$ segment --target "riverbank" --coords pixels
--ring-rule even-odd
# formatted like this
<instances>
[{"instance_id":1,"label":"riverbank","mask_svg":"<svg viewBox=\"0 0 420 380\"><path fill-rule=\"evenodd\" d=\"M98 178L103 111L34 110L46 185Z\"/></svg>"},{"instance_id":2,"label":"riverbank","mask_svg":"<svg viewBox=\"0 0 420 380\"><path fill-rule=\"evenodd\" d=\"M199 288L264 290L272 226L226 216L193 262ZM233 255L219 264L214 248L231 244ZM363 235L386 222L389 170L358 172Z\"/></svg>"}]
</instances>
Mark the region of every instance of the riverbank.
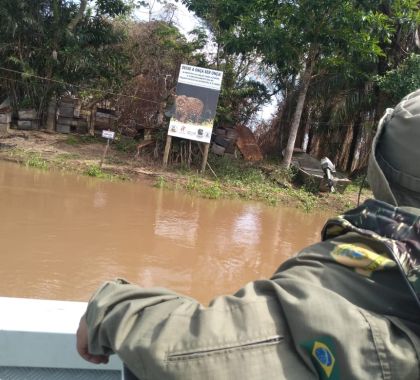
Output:
<instances>
[{"instance_id":1,"label":"riverbank","mask_svg":"<svg viewBox=\"0 0 420 380\"><path fill-rule=\"evenodd\" d=\"M159 160L154 160L151 154L141 154L136 158L137 145L130 139L122 139L112 142L102 168L99 165L106 144L103 138L75 135L67 135L37 131L13 131L8 136L0 138L0 159L19 163L26 166L44 170L62 170L113 181L148 181L151 186L186 191L209 199L230 198L261 201L273 205L285 205L302 208L308 211L315 209L323 209L338 213L355 206L357 202L359 188L357 184L350 185L343 194L312 193L310 190L293 184L293 173L284 171L275 163L252 164L238 160L228 158L210 157L209 162L211 168L203 177L195 171L182 167L163 170ZM371 197L371 191L363 189L361 200Z\"/></svg>"}]
</instances>

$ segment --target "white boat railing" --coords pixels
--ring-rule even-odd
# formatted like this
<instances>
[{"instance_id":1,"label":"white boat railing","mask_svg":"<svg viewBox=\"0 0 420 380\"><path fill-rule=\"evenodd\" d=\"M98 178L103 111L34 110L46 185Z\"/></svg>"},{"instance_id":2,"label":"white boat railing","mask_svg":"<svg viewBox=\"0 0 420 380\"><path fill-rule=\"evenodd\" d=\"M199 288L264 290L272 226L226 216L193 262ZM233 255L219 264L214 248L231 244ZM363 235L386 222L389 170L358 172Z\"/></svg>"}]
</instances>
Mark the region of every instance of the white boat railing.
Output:
<instances>
[{"instance_id":1,"label":"white boat railing","mask_svg":"<svg viewBox=\"0 0 420 380\"><path fill-rule=\"evenodd\" d=\"M86 303L80 302L56 301L0 297L0 380L20 380L25 379L60 380L73 379L88 380L92 379L109 380L119 380L123 379L122 362L116 357L112 357L108 365L93 365L80 358L76 350L76 333L80 318L86 309Z\"/></svg>"}]
</instances>

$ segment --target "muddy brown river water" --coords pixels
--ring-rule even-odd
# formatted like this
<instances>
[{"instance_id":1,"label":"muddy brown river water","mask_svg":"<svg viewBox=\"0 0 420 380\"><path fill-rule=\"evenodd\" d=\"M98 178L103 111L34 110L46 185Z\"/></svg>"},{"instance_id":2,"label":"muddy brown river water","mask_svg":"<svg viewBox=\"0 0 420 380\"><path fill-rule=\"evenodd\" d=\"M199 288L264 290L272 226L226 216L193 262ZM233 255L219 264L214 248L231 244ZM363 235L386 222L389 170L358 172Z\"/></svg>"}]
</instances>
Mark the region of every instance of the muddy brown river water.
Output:
<instances>
[{"instance_id":1,"label":"muddy brown river water","mask_svg":"<svg viewBox=\"0 0 420 380\"><path fill-rule=\"evenodd\" d=\"M282 207L269 207L262 204L228 200L205 200L183 193L154 188L144 183L114 183L65 173L40 171L6 163L0 163L0 296L69 300L86 300L102 281L120 276L143 286L164 286L194 297L205 303L217 295L233 292L249 281L269 277L282 262L300 249L318 240L321 229L328 215L324 213L305 213L295 209Z\"/></svg>"}]
</instances>

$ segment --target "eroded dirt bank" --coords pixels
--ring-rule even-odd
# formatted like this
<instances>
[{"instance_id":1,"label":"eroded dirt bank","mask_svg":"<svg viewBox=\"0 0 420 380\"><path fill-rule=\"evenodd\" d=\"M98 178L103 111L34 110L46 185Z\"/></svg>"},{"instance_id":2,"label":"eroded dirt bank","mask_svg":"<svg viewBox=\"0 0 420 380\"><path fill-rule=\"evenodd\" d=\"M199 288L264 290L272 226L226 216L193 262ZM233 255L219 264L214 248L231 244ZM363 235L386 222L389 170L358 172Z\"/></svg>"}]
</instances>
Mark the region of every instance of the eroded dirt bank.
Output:
<instances>
[{"instance_id":1,"label":"eroded dirt bank","mask_svg":"<svg viewBox=\"0 0 420 380\"><path fill-rule=\"evenodd\" d=\"M248 164L239 160L217 161L213 164L213 172L209 169L206 175L200 176L195 169L188 170L180 167L163 170L160 159L154 159L151 150L143 150L136 158L136 145L132 141L122 139L112 143L101 169L99 165L105 146L105 140L101 138L75 135L67 135L37 131L12 131L9 135L0 137L0 159L20 163L29 167L46 170L63 170L108 180L146 181L153 186L184 190L206 198L216 199L223 198L236 198L261 201L273 205L285 205L298 207L310 211L314 209L323 209L338 213L357 205L358 185L352 185L342 194L314 194L306 189L294 186L288 182L288 178L277 169L277 165L266 163L257 166ZM371 196L371 191L363 189L361 201Z\"/></svg>"}]
</instances>

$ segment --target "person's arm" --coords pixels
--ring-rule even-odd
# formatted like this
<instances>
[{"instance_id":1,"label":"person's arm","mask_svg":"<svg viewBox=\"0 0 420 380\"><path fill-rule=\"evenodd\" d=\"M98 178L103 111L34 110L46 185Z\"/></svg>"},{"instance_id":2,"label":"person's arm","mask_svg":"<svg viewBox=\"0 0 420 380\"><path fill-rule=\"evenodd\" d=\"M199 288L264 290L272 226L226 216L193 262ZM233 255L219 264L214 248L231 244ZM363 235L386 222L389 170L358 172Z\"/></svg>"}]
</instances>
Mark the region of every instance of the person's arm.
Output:
<instances>
[{"instance_id":1,"label":"person's arm","mask_svg":"<svg viewBox=\"0 0 420 380\"><path fill-rule=\"evenodd\" d=\"M77 332L77 343L76 347L79 354L85 360L94 364L107 364L109 360L109 355L94 355L89 352L88 343L88 329L85 315L83 315L80 320L79 326Z\"/></svg>"},{"instance_id":2,"label":"person's arm","mask_svg":"<svg viewBox=\"0 0 420 380\"><path fill-rule=\"evenodd\" d=\"M238 374L246 378L258 378L261 374L282 373L285 369L303 374L301 378L309 378L307 371L284 338L287 327L271 281L258 281L248 285L233 296L218 297L206 309L193 299L185 297L164 289L145 289L119 280L105 283L90 300L86 314L86 327L88 334L88 358L102 358L115 352L134 374L140 378L200 378L203 373L211 374L211 378L237 378Z\"/></svg>"}]
</instances>

